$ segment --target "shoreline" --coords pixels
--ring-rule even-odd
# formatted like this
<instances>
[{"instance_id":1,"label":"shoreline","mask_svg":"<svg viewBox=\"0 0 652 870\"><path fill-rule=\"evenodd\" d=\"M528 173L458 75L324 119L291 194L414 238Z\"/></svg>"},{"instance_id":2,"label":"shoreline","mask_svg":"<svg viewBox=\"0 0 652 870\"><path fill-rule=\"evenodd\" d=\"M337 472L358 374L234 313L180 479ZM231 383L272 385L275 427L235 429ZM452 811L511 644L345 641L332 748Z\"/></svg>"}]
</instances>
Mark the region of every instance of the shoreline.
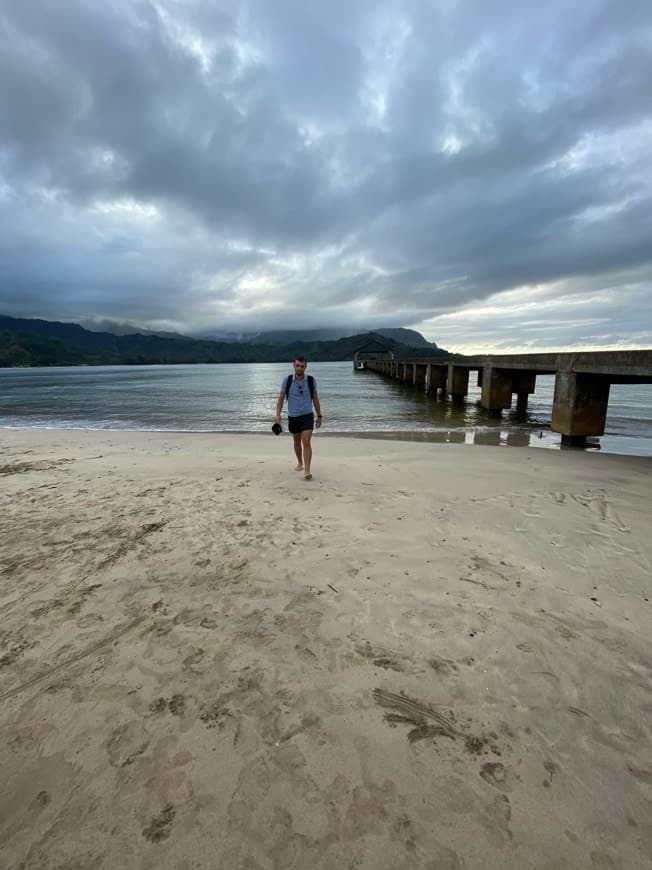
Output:
<instances>
[{"instance_id":1,"label":"shoreline","mask_svg":"<svg viewBox=\"0 0 652 870\"><path fill-rule=\"evenodd\" d=\"M498 425L473 429L464 428L434 429L353 430L343 431L315 430L315 437L321 439L357 439L373 441L390 441L444 445L449 444L488 447L530 448L555 452L566 451L576 454L589 453L627 457L652 458L652 444L647 436L607 435L588 439L584 447L567 447L561 444L561 436L557 433L535 426L520 431ZM248 437L269 437L269 429L245 430L138 429L73 426L68 427L43 425L35 426L0 426L0 433L20 431L120 433L135 435L164 435ZM638 449L632 450L605 448L602 440L614 440L622 449L623 443L633 442ZM284 432L282 437L287 437L287 421L284 421Z\"/></svg>"},{"instance_id":2,"label":"shoreline","mask_svg":"<svg viewBox=\"0 0 652 870\"><path fill-rule=\"evenodd\" d=\"M29 428L0 431L0 507L4 521L0 545L0 766L0 851L9 866L124 868L230 867L379 868L644 867L652 849L649 690L652 673L651 505L652 465L650 458L580 451L461 449L465 446L335 436L315 439L312 482L293 472L291 439L240 435Z\"/></svg>"}]
</instances>

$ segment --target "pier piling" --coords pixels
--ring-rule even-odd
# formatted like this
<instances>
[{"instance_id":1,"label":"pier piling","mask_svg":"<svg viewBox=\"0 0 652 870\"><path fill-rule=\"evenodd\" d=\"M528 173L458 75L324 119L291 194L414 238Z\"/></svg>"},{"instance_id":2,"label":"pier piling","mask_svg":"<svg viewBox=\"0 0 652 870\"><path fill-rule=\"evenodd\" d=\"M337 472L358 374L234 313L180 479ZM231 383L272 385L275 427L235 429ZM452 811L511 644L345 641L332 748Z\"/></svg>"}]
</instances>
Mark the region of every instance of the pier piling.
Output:
<instances>
[{"instance_id":1,"label":"pier piling","mask_svg":"<svg viewBox=\"0 0 652 870\"><path fill-rule=\"evenodd\" d=\"M535 393L537 374L555 374L555 384L551 424L551 429L562 435L562 445L583 445L587 437L604 435L610 387L612 383L625 384L652 383L652 349L639 350L540 354L441 357L427 360L374 359L366 362L368 368L424 390L427 395L437 398L439 391L443 399L448 392L455 401L461 401L467 396L470 371L477 371L482 405L490 415L500 417L503 410L510 409L515 394L517 412L525 414L529 395Z\"/></svg>"},{"instance_id":2,"label":"pier piling","mask_svg":"<svg viewBox=\"0 0 652 870\"><path fill-rule=\"evenodd\" d=\"M558 372L555 382L551 429L562 434L562 442L571 445L580 444L588 436L598 436L604 434L610 388L610 382L606 375L584 374L573 372Z\"/></svg>"}]
</instances>

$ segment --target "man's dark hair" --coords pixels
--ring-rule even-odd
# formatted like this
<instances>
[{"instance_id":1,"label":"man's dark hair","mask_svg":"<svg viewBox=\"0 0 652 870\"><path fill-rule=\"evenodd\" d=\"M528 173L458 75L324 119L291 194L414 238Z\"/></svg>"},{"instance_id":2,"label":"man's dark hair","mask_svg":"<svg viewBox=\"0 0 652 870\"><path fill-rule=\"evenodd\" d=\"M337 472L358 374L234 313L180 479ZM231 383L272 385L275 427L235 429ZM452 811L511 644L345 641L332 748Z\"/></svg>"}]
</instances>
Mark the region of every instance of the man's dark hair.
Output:
<instances>
[{"instance_id":1,"label":"man's dark hair","mask_svg":"<svg viewBox=\"0 0 652 870\"><path fill-rule=\"evenodd\" d=\"M307 360L304 356L298 356L294 358L294 362L298 362L296 361L302 362L307 364L308 361Z\"/></svg>"}]
</instances>

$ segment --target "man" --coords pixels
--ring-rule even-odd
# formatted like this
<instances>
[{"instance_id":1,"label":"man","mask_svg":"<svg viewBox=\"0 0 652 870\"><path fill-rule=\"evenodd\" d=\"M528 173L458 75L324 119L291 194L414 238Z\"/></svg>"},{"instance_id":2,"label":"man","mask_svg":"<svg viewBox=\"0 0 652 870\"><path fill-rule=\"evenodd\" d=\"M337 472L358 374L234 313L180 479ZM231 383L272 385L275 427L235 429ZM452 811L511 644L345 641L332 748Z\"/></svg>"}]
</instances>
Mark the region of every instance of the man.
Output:
<instances>
[{"instance_id":1,"label":"man","mask_svg":"<svg viewBox=\"0 0 652 870\"><path fill-rule=\"evenodd\" d=\"M284 400L288 397L288 427L293 436L295 453L297 458L296 471L304 471L305 480L312 480L311 468L312 452L311 440L314 427L321 428L322 417L316 379L310 378L313 387L311 396L310 382L306 375L307 361L304 357L296 357L293 362L294 374L283 379L277 404L275 422L280 424ZM288 378L292 379L288 391ZM312 405L316 411L316 424Z\"/></svg>"}]
</instances>

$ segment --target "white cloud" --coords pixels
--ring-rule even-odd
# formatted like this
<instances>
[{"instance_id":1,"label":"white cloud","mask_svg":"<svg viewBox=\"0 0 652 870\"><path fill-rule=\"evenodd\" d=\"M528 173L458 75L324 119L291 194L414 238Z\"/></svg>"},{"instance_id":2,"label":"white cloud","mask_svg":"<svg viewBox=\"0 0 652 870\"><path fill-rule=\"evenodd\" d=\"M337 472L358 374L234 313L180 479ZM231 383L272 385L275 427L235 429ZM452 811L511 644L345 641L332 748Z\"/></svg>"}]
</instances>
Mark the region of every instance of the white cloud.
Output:
<instances>
[{"instance_id":1,"label":"white cloud","mask_svg":"<svg viewBox=\"0 0 652 870\"><path fill-rule=\"evenodd\" d=\"M652 58L652 18L648 0L633 0L617 10L606 3L570 5L560 0L536 7L511 0L490 4L375 2L288 0L210 3L206 0L109 0L103 5L74 0L62 7L36 0L6 6L0 21L0 311L8 314L75 320L120 320L183 330L259 330L284 326L413 326L451 351L651 345L652 217Z\"/></svg>"}]
</instances>

